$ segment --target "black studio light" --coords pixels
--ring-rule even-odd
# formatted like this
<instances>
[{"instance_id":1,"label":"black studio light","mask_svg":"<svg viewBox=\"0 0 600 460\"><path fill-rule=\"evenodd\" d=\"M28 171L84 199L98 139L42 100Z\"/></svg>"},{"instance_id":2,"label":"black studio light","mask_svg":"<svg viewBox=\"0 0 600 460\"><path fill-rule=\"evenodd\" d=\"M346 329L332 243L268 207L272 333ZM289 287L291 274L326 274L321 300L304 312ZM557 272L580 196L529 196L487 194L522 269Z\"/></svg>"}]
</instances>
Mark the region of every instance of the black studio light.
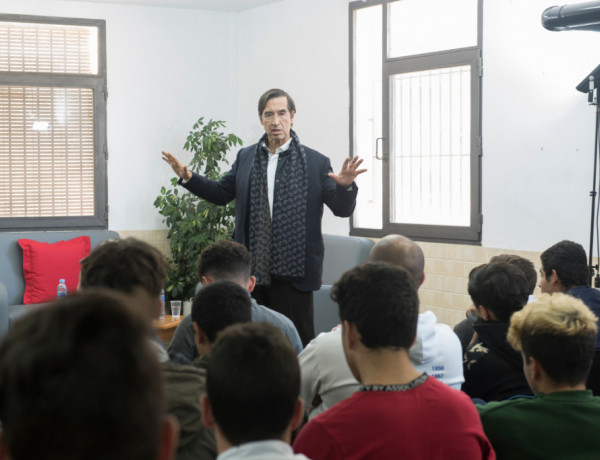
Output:
<instances>
[{"instance_id":1,"label":"black studio light","mask_svg":"<svg viewBox=\"0 0 600 460\"><path fill-rule=\"evenodd\" d=\"M552 31L577 30L583 30L600 31L600 1L591 1L581 3L559 6L553 6L545 9L542 14L542 24L545 29Z\"/></svg>"}]
</instances>

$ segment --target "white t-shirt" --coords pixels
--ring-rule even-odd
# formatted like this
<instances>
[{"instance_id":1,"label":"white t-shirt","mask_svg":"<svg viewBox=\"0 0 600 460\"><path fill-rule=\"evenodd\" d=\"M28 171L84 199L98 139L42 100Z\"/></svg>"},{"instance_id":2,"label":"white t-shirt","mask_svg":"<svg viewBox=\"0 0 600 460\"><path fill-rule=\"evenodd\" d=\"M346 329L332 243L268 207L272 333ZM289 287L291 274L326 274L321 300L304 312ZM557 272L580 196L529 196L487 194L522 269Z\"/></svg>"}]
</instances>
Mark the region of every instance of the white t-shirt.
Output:
<instances>
[{"instance_id":1,"label":"white t-shirt","mask_svg":"<svg viewBox=\"0 0 600 460\"><path fill-rule=\"evenodd\" d=\"M354 378L346 362L342 346L341 327L333 331L320 334L308 344L298 357L301 369L301 394L307 408L312 408L308 418L313 418L338 402L349 397L360 387L360 383ZM428 311L419 315L417 327L417 337L415 343L409 350L409 356L414 367L420 372L425 372L459 391L464 380L462 348L459 339L448 325L438 323L434 313ZM318 394L322 402L313 406L313 401Z\"/></svg>"},{"instance_id":2,"label":"white t-shirt","mask_svg":"<svg viewBox=\"0 0 600 460\"><path fill-rule=\"evenodd\" d=\"M302 454L294 454L292 448L287 444L279 440L268 440L266 441L259 441L241 444L240 446L232 447L221 453L216 460L310 460Z\"/></svg>"}]
</instances>

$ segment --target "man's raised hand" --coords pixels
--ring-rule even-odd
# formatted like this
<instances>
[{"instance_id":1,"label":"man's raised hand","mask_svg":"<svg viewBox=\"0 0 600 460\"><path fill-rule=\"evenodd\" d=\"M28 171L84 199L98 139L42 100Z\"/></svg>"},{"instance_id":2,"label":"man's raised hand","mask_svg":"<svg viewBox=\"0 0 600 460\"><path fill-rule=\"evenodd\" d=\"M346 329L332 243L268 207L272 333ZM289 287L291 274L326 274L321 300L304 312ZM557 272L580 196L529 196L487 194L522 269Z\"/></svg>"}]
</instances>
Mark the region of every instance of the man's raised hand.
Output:
<instances>
[{"instance_id":1,"label":"man's raised hand","mask_svg":"<svg viewBox=\"0 0 600 460\"><path fill-rule=\"evenodd\" d=\"M172 168L176 175L185 181L189 181L192 177L192 173L188 169L187 165L183 165L175 156L168 152L162 151L162 159L169 164Z\"/></svg>"},{"instance_id":2,"label":"man's raised hand","mask_svg":"<svg viewBox=\"0 0 600 460\"><path fill-rule=\"evenodd\" d=\"M357 156L356 156L352 158L347 158L344 162L341 170L339 174L337 175L333 173L328 174L337 184L343 187L347 187L351 185L357 176L367 171L367 169L358 169L364 159L361 159Z\"/></svg>"}]
</instances>

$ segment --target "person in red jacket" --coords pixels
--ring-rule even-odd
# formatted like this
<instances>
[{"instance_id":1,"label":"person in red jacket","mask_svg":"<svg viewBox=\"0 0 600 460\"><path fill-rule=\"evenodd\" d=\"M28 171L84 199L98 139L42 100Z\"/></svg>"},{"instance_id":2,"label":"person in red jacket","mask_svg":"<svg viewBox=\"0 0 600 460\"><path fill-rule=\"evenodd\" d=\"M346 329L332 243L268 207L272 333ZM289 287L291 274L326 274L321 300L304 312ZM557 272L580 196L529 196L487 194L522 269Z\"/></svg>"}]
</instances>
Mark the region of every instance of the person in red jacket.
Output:
<instances>
[{"instance_id":1,"label":"person in red jacket","mask_svg":"<svg viewBox=\"0 0 600 460\"><path fill-rule=\"evenodd\" d=\"M495 454L484 432L475 407L466 395L415 369L411 363L408 351L415 339L419 305L416 286L406 270L384 263L369 263L355 268L345 273L332 289L332 297L339 305L339 312L342 325L342 342L346 359L354 376L361 384L359 391L311 420L300 432L294 443L294 450L314 460L390 458L433 459L495 459Z\"/></svg>"}]
</instances>

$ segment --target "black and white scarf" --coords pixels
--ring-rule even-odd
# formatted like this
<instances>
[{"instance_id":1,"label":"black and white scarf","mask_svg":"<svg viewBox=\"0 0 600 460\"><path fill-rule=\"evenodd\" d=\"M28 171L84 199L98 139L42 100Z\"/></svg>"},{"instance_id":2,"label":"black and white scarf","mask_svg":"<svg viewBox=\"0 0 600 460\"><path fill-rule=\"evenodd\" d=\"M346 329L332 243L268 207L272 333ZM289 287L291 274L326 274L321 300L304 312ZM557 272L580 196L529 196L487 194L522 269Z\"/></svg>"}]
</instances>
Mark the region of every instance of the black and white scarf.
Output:
<instances>
[{"instance_id":1,"label":"black and white scarf","mask_svg":"<svg viewBox=\"0 0 600 460\"><path fill-rule=\"evenodd\" d=\"M276 176L273 204L273 215L271 219L268 195L267 176L267 168L270 152L262 145L268 143L266 133L257 144L250 179L249 247L252 254L252 274L256 276L258 284L270 284L270 274L286 277L303 277L305 268L306 224L307 196L308 188L306 154L295 132L290 130L291 140L288 158Z\"/></svg>"}]
</instances>

